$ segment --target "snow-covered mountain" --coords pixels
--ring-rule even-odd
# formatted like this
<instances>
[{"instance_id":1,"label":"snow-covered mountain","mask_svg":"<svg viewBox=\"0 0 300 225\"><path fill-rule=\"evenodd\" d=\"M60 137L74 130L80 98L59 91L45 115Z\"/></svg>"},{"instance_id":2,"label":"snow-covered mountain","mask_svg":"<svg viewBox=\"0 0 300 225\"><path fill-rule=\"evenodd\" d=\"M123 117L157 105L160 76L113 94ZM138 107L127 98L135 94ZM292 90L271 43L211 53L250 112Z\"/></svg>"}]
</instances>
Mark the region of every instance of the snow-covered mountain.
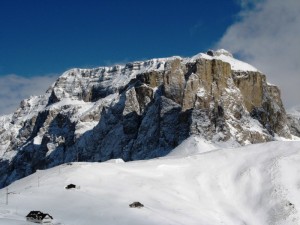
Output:
<instances>
[{"instance_id":1,"label":"snow-covered mountain","mask_svg":"<svg viewBox=\"0 0 300 225\"><path fill-rule=\"evenodd\" d=\"M114 158L121 158L126 161L153 158L165 155L193 134L215 143L221 142L232 146L271 141L279 138L292 139L288 120L280 98L280 90L275 86L267 83L266 76L250 65L234 58L225 50L201 53L190 58L174 57L148 60L109 67L102 67L91 69L72 69L60 76L44 95L31 97L22 101L18 110L10 115L0 117L0 188L39 169L49 168L66 162L77 161L101 162Z\"/></svg>"},{"instance_id":2,"label":"snow-covered mountain","mask_svg":"<svg viewBox=\"0 0 300 225\"><path fill-rule=\"evenodd\" d=\"M8 186L8 205L5 205L6 189L0 189L0 225L26 225L25 216L32 210L39 210L50 214L54 219L53 224L78 225L113 225L117 224L132 225L155 225L159 224L184 225L300 225L300 176L300 141L285 141L263 143L228 149L222 148L221 143L212 144L198 136L191 136L180 145L168 156L157 159L129 162L124 163L121 159L98 163L75 162L71 165L64 164L50 169L39 171ZM130 208L129 204L137 200L143 204L143 208ZM76 189L66 190L65 186L72 184L78 185Z\"/></svg>"},{"instance_id":3,"label":"snow-covered mountain","mask_svg":"<svg viewBox=\"0 0 300 225\"><path fill-rule=\"evenodd\" d=\"M296 106L288 110L287 114L288 116L288 121L291 133L294 135L299 137L300 135L300 106Z\"/></svg>"},{"instance_id":4,"label":"snow-covered mountain","mask_svg":"<svg viewBox=\"0 0 300 225\"><path fill-rule=\"evenodd\" d=\"M287 111L288 115L294 116L296 118L300 118L300 106L294 106L294 107L290 109Z\"/></svg>"}]
</instances>

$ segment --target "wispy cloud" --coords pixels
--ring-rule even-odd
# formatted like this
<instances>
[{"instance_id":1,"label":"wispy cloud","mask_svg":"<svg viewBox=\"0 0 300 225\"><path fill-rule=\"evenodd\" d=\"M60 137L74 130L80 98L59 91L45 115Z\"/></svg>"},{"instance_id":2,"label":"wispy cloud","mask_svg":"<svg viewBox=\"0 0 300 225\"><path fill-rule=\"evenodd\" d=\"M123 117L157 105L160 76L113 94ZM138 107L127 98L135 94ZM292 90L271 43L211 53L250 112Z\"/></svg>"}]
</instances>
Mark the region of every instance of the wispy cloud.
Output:
<instances>
[{"instance_id":1,"label":"wispy cloud","mask_svg":"<svg viewBox=\"0 0 300 225\"><path fill-rule=\"evenodd\" d=\"M266 74L269 81L279 86L282 91L282 95L285 105L289 107L300 103L300 47L299 43L300 37L300 1L292 0L268 0L262 1L256 0L252 1L246 0L239 0L242 8L237 22L230 26L216 47L221 48L229 49L233 54L237 54Z\"/></svg>"},{"instance_id":2,"label":"wispy cloud","mask_svg":"<svg viewBox=\"0 0 300 225\"><path fill-rule=\"evenodd\" d=\"M54 74L42 76L26 77L21 76L13 74L2 76L0 78L0 115L11 113L15 111L18 108L20 101L33 95L39 95L44 94L50 85L55 81L58 76Z\"/></svg>"}]
</instances>

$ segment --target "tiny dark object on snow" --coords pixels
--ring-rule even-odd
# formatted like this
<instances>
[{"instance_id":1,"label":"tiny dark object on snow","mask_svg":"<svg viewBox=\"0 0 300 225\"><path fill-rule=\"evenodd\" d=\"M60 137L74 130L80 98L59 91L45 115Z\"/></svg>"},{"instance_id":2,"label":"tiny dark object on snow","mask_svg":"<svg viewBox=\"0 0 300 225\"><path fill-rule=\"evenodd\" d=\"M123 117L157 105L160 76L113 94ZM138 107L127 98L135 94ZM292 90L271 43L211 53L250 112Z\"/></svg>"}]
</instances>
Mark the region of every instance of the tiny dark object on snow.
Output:
<instances>
[{"instance_id":1,"label":"tiny dark object on snow","mask_svg":"<svg viewBox=\"0 0 300 225\"><path fill-rule=\"evenodd\" d=\"M40 211L32 211L26 216L26 220L30 222L38 223L43 224L51 224L51 222L53 219L53 217L46 213L44 213Z\"/></svg>"},{"instance_id":2,"label":"tiny dark object on snow","mask_svg":"<svg viewBox=\"0 0 300 225\"><path fill-rule=\"evenodd\" d=\"M145 206L139 202L134 202L128 206L132 207L130 208L141 208Z\"/></svg>"},{"instance_id":3,"label":"tiny dark object on snow","mask_svg":"<svg viewBox=\"0 0 300 225\"><path fill-rule=\"evenodd\" d=\"M214 52L212 50L208 50L210 51L207 51L207 55L212 56L214 56Z\"/></svg>"},{"instance_id":4,"label":"tiny dark object on snow","mask_svg":"<svg viewBox=\"0 0 300 225\"><path fill-rule=\"evenodd\" d=\"M70 184L66 186L65 189L69 189L76 188L76 185L72 184Z\"/></svg>"}]
</instances>

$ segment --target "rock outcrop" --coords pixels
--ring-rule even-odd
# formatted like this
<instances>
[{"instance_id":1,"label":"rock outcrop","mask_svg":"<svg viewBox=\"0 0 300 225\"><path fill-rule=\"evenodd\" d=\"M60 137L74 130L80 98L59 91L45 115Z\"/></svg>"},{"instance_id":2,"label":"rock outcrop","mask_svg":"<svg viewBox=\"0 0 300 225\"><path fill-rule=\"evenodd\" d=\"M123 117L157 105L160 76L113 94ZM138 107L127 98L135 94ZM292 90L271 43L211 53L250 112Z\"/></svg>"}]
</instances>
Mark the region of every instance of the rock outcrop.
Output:
<instances>
[{"instance_id":1,"label":"rock outcrop","mask_svg":"<svg viewBox=\"0 0 300 225\"><path fill-rule=\"evenodd\" d=\"M265 75L248 64L235 59L225 49L208 54L199 54L191 58L175 57L130 63L124 66L104 67L93 69L73 69L64 73L44 95L33 97L22 101L19 109L11 115L0 117L0 186L2 187L39 169L47 168L67 162L76 161L103 161L115 158L121 158L126 161L130 160L147 159L166 155L175 147L191 135L199 135L214 142L226 142L236 145L273 141L275 134L282 137L291 138L290 130L287 124L287 117L280 98L280 92L278 88L267 83Z\"/></svg>"}]
</instances>

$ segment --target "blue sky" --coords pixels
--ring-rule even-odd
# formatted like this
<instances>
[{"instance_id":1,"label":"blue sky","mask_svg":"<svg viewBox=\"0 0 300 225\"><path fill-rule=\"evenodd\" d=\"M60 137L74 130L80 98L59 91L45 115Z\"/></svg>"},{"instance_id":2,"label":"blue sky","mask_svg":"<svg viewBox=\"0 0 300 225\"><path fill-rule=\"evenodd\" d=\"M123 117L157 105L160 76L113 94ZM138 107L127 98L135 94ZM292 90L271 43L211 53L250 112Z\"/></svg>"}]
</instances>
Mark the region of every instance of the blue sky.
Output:
<instances>
[{"instance_id":1,"label":"blue sky","mask_svg":"<svg viewBox=\"0 0 300 225\"><path fill-rule=\"evenodd\" d=\"M17 108L20 101L32 95L43 94L49 85L65 70L75 67L87 68L139 60L177 55L184 56L191 56L209 49L224 48L230 51L236 56L252 64L266 74L269 81L281 87L285 105L290 106L300 104L299 97L300 75L300 44L300 1L296 0L194 0L155 0L149 1L121 0L0 0L0 114L13 112Z\"/></svg>"},{"instance_id":2,"label":"blue sky","mask_svg":"<svg viewBox=\"0 0 300 225\"><path fill-rule=\"evenodd\" d=\"M141 1L131 0L127 1L119 0L27 0L2 0L0 4L0 25L1 29L0 42L0 75L17 74L25 76L29 76L53 73L60 73L71 67L89 67L148 58L176 55L192 55L212 47L221 37L229 25L233 23L240 7L235 0L219 0L215 1L203 0L163 0Z\"/></svg>"}]
</instances>

